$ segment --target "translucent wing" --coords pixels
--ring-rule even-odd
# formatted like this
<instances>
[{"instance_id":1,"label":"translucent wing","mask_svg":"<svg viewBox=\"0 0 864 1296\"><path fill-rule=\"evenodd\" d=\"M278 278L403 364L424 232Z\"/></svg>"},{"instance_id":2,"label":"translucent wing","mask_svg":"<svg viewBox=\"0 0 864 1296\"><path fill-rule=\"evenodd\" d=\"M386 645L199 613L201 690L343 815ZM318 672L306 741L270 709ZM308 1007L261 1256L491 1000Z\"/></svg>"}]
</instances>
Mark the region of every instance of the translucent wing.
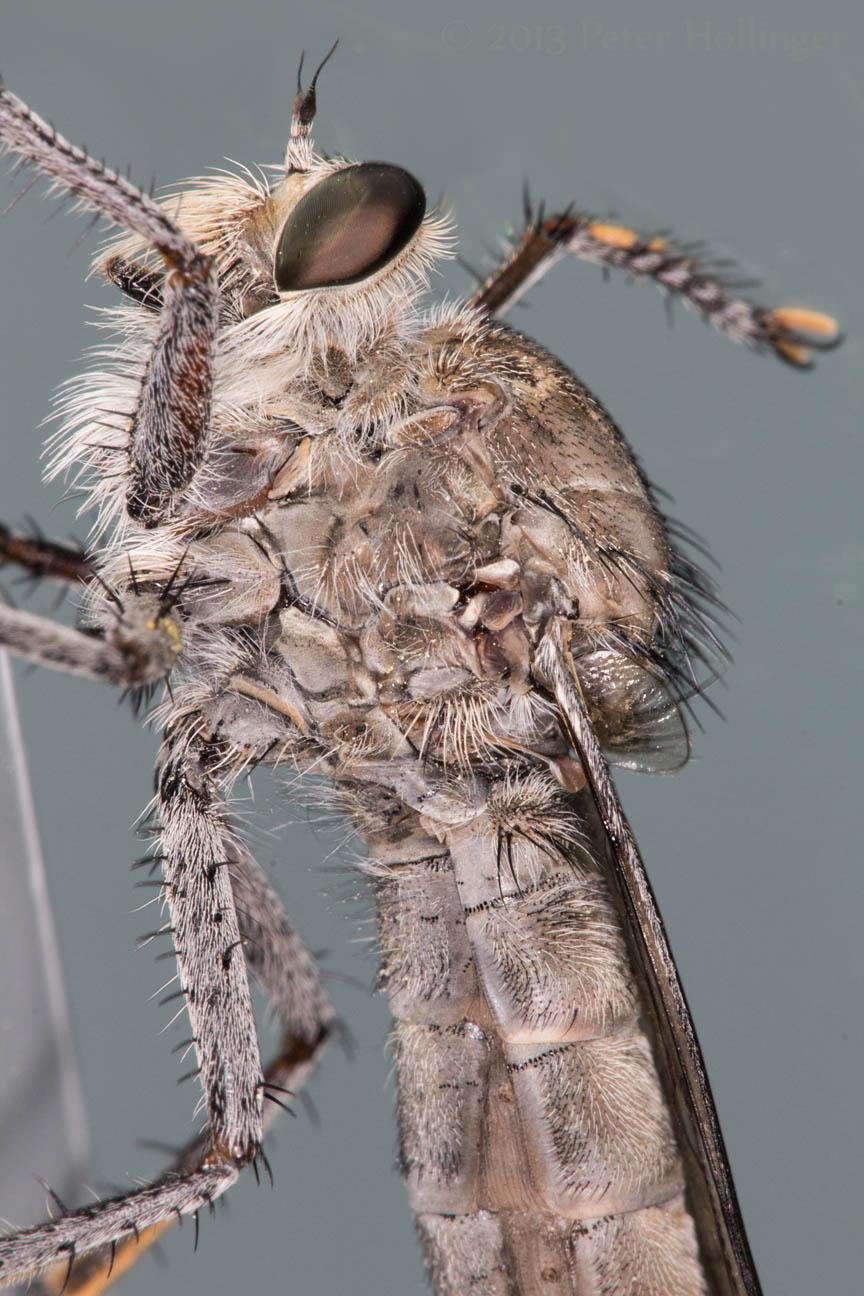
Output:
<instances>
[{"instance_id":1,"label":"translucent wing","mask_svg":"<svg viewBox=\"0 0 864 1296\"><path fill-rule=\"evenodd\" d=\"M712 1296L761 1296L761 1288L749 1247L699 1043L662 922L633 834L623 813L584 700L568 662L561 622L550 623L539 661L546 683L554 692L575 749L581 760L610 849L612 876L634 964L641 971L655 1028L657 1061L679 1130L691 1204Z\"/></svg>"},{"instance_id":2,"label":"translucent wing","mask_svg":"<svg viewBox=\"0 0 864 1296\"><path fill-rule=\"evenodd\" d=\"M61 1196L80 1188L88 1152L86 1120L70 1033L63 984L8 659L0 652L0 879L3 901L0 907L0 983L4 987L0 1009L0 1048L4 1062L0 1079L0 1216L22 1226L44 1217L46 1191L33 1177L38 1173Z\"/></svg>"}]
</instances>

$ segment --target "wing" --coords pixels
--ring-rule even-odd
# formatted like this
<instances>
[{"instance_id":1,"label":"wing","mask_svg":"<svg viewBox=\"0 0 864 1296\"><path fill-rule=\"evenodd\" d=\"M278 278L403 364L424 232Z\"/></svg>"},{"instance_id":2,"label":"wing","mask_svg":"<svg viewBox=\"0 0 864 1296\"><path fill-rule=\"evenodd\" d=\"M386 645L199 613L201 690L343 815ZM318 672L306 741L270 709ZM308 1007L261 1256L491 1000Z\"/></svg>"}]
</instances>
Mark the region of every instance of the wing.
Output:
<instances>
[{"instance_id":1,"label":"wing","mask_svg":"<svg viewBox=\"0 0 864 1296\"><path fill-rule=\"evenodd\" d=\"M537 666L546 685L554 694L571 740L583 766L610 849L612 878L635 966L641 971L655 1028L657 1061L677 1123L694 1217L713 1296L760 1296L761 1290L745 1231L701 1050L655 898L630 827L624 815L569 657L565 624L560 619L550 622L538 653Z\"/></svg>"}]
</instances>

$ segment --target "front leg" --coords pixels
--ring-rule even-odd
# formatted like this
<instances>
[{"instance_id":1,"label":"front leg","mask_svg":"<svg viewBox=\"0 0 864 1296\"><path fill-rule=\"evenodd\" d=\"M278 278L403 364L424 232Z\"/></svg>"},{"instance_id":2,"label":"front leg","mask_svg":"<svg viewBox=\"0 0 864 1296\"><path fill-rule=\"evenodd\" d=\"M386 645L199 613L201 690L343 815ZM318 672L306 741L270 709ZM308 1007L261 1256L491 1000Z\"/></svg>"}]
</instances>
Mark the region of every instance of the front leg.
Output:
<instances>
[{"instance_id":1,"label":"front leg","mask_svg":"<svg viewBox=\"0 0 864 1296\"><path fill-rule=\"evenodd\" d=\"M324 986L322 969L289 920L263 869L240 841L233 837L227 844L226 856L243 948L248 970L264 990L271 1008L283 1029L281 1048L265 1069L263 1086L264 1102L262 1122L265 1133L313 1071L333 1029L335 1014ZM146 1231L84 1254L69 1269L47 1274L42 1281L45 1291L59 1291L61 1282L66 1296L99 1296L124 1273L138 1262L174 1223L183 1220L176 1214ZM210 1152L210 1137L207 1131L182 1149L168 1170L173 1175L193 1174L202 1167Z\"/></svg>"},{"instance_id":2,"label":"front leg","mask_svg":"<svg viewBox=\"0 0 864 1296\"><path fill-rule=\"evenodd\" d=\"M496 318L504 314L534 284L567 255L602 266L620 268L634 277L653 281L669 297L676 297L730 339L756 349L768 348L793 367L808 368L812 361L811 350L825 350L839 341L837 321L821 312L799 307L763 308L737 295L729 284L698 256L670 244L660 235L642 236L625 227L604 223L590 216L569 211L548 216L536 214L526 202L525 227L508 256L472 296L471 304Z\"/></svg>"},{"instance_id":3,"label":"front leg","mask_svg":"<svg viewBox=\"0 0 864 1296\"><path fill-rule=\"evenodd\" d=\"M142 237L160 253L168 269L161 287L161 321L130 430L129 468L126 501L128 514L147 526L156 526L168 516L173 500L187 486L203 457L211 405L213 348L218 322L218 284L211 258L205 257L161 207L127 180L70 143L15 96L0 87L0 135L6 148L50 178L55 189L73 194L81 206Z\"/></svg>"},{"instance_id":4,"label":"front leg","mask_svg":"<svg viewBox=\"0 0 864 1296\"><path fill-rule=\"evenodd\" d=\"M71 1267L76 1256L100 1247L109 1247L211 1204L260 1153L265 1090L230 872L237 850L208 766L218 756L186 739L165 747L158 767L156 804L161 826L160 852L162 857L169 922L178 962L180 990L189 1014L207 1116L207 1137L197 1161L168 1173L151 1185L87 1207L0 1241L0 1287L16 1282L29 1274L64 1261Z\"/></svg>"}]
</instances>

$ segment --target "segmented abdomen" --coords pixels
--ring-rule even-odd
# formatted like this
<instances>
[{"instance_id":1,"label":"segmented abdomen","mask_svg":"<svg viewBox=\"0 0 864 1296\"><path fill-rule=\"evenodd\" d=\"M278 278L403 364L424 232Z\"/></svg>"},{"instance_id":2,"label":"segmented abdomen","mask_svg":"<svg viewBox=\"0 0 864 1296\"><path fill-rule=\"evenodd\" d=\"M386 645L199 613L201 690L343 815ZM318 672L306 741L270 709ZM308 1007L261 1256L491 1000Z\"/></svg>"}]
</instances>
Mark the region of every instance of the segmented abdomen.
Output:
<instances>
[{"instance_id":1,"label":"segmented abdomen","mask_svg":"<svg viewBox=\"0 0 864 1296\"><path fill-rule=\"evenodd\" d=\"M543 839L518 831L518 786L501 784L490 790L485 811L467 826L442 834L446 847L425 831L420 819L392 846L375 845L383 981L396 1020L394 1036L402 1167L437 1296L464 1296L468 1292L536 1296L694 1296L705 1291L692 1221L684 1206L682 1167L646 1033L618 919L602 873L602 851L590 837L576 839L581 798L572 798L572 814L547 823Z\"/></svg>"}]
</instances>

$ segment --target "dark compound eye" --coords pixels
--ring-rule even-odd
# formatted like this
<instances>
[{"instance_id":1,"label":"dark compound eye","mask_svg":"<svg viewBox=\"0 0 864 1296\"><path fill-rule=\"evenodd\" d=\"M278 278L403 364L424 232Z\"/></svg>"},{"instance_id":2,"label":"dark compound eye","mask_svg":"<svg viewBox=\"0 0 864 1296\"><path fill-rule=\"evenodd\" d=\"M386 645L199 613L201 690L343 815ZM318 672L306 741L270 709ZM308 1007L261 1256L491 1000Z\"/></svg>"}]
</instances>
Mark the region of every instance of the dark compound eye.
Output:
<instances>
[{"instance_id":1,"label":"dark compound eye","mask_svg":"<svg viewBox=\"0 0 864 1296\"><path fill-rule=\"evenodd\" d=\"M276 252L275 275L277 288L283 292L353 284L372 275L397 256L415 235L422 221L426 205L424 191L414 177L398 166L382 163L362 163L334 173L314 186L299 202L285 223Z\"/></svg>"}]
</instances>

